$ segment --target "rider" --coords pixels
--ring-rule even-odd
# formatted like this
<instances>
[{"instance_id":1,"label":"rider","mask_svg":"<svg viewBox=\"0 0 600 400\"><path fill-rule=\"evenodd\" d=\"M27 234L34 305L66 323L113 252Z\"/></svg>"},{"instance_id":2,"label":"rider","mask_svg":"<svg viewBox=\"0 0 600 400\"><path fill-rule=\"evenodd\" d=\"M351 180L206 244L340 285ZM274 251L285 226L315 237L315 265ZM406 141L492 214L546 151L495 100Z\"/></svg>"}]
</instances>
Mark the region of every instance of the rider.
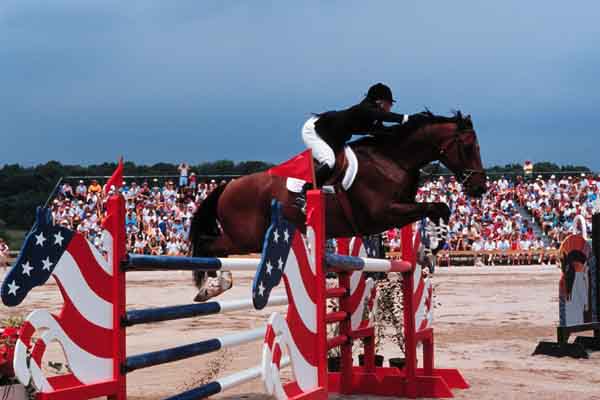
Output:
<instances>
[{"instance_id":1,"label":"rider","mask_svg":"<svg viewBox=\"0 0 600 400\"><path fill-rule=\"evenodd\" d=\"M307 120L302 129L302 138L307 147L312 150L312 154L316 162L315 171L317 188L321 186L330 176L334 169L337 153L344 148L345 143L355 134L375 134L382 132L383 122L407 123L409 114L398 114L389 111L395 101L390 88L381 82L370 87L365 98L358 104L342 111L328 111L324 113L315 115ZM304 199L306 184L300 197L300 204Z\"/></svg>"}]
</instances>

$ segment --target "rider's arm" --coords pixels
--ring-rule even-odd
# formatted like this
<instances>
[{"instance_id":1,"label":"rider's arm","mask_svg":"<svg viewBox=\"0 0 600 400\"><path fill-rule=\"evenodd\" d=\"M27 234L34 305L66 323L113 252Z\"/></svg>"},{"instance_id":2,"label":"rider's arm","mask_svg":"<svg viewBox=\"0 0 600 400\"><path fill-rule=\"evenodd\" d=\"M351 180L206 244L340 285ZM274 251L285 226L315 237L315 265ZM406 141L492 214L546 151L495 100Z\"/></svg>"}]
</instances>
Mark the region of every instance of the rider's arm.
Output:
<instances>
[{"instance_id":1,"label":"rider's arm","mask_svg":"<svg viewBox=\"0 0 600 400\"><path fill-rule=\"evenodd\" d=\"M395 134L396 134L397 129L400 125L385 126L381 124L377 126L372 130L367 133L372 136L391 136Z\"/></svg>"},{"instance_id":2,"label":"rider's arm","mask_svg":"<svg viewBox=\"0 0 600 400\"><path fill-rule=\"evenodd\" d=\"M377 107L365 104L362 104L361 107L362 111L371 119L375 121L385 122L406 123L409 117L408 114L400 114L391 112L387 112L377 108Z\"/></svg>"}]
</instances>

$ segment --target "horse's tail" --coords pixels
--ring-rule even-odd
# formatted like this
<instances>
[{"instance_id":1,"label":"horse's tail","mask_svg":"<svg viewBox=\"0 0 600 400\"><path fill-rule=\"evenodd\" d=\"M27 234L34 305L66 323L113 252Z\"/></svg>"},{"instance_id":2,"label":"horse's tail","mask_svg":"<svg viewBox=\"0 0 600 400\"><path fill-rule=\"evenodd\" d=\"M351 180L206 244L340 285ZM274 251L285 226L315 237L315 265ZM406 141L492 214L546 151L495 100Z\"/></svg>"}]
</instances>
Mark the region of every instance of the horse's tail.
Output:
<instances>
[{"instance_id":1,"label":"horse's tail","mask_svg":"<svg viewBox=\"0 0 600 400\"><path fill-rule=\"evenodd\" d=\"M216 188L204 199L199 207L194 214L190 228L189 241L190 239L192 250L192 256L212 256L207 252L208 245L221 235L217 215L217 208L219 199L228 184L222 184Z\"/></svg>"}]
</instances>

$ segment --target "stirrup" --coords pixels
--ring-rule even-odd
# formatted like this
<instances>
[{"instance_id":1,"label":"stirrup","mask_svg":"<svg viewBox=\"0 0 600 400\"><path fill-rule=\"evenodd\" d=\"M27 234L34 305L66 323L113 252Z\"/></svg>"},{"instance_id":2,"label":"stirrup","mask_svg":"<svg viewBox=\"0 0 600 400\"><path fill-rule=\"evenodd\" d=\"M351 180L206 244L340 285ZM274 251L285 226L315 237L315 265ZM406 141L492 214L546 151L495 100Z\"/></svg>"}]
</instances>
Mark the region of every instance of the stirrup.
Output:
<instances>
[{"instance_id":1,"label":"stirrup","mask_svg":"<svg viewBox=\"0 0 600 400\"><path fill-rule=\"evenodd\" d=\"M302 191L304 192L299 193L294 200L293 204L305 215L306 215L306 202L307 204L306 192Z\"/></svg>"},{"instance_id":2,"label":"stirrup","mask_svg":"<svg viewBox=\"0 0 600 400\"><path fill-rule=\"evenodd\" d=\"M298 206L298 208L303 208L301 207L305 206L307 200L306 197L306 193L307 192L303 191L299 193L298 192L294 200L294 205Z\"/></svg>"},{"instance_id":3,"label":"stirrup","mask_svg":"<svg viewBox=\"0 0 600 400\"><path fill-rule=\"evenodd\" d=\"M295 199L294 200L294 205L298 207L305 216L306 214L307 192L313 185L309 183L305 183L303 186L301 191L297 195Z\"/></svg>"}]
</instances>

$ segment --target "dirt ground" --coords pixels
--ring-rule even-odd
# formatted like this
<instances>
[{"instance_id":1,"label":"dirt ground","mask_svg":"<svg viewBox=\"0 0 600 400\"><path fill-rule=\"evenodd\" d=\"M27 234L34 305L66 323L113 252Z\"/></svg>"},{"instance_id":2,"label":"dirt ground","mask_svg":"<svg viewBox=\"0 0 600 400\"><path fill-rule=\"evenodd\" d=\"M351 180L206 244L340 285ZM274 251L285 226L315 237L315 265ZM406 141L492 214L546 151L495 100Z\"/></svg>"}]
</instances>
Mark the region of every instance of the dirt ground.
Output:
<instances>
[{"instance_id":1,"label":"dirt ground","mask_svg":"<svg viewBox=\"0 0 600 400\"><path fill-rule=\"evenodd\" d=\"M553 340L558 316L557 269L553 267L507 267L461 268L440 269L435 276L439 305L436 311L436 357L438 366L459 368L471 386L470 390L454 391L457 399L600 399L600 351L587 360L559 359L530 355L540 339ZM129 400L151 400L163 398L214 379L213 374L223 376L259 364L262 344L258 342L227 351L133 372L128 376ZM134 327L128 330L128 355L194 342L263 325L268 315L277 307L264 312L242 312ZM188 272L145 272L129 275L128 280L128 309L188 303L195 293ZM0 316L22 315L35 308L56 309L61 304L56 284L36 288L23 306L13 309L0 307ZM260 381L256 380L214 397L222 399L265 399ZM223 299L249 298L251 277L249 273L236 276L234 289L223 295ZM399 356L399 350L390 344L384 350L386 357ZM57 348L50 347L47 360L60 359ZM364 399L368 396L355 396L346 398Z\"/></svg>"}]
</instances>

